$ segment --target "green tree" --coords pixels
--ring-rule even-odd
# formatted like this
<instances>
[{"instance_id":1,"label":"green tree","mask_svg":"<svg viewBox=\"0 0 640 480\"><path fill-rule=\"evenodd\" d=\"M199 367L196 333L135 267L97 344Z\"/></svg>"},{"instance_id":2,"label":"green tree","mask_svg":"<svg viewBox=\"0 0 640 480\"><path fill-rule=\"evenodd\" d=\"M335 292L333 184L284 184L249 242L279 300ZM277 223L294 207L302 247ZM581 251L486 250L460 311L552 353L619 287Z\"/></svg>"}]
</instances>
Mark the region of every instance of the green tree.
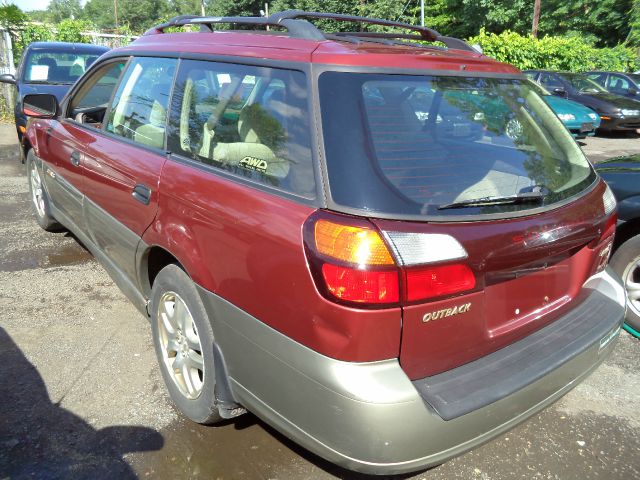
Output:
<instances>
[{"instance_id":1,"label":"green tree","mask_svg":"<svg viewBox=\"0 0 640 480\"><path fill-rule=\"evenodd\" d=\"M166 0L117 0L117 23L115 15L115 0L89 0L84 7L81 18L90 21L100 29L114 31L124 26L134 33L139 34L154 25L171 16L188 12L174 11L178 2L170 3ZM197 0L186 1L184 5L193 5ZM200 13L196 11L187 13Z\"/></svg>"},{"instance_id":2,"label":"green tree","mask_svg":"<svg viewBox=\"0 0 640 480\"><path fill-rule=\"evenodd\" d=\"M20 41L19 29L23 28L25 23L28 19L27 15L18 7L14 5L5 5L0 7L0 25L10 33L12 40L12 46L14 61L16 64L20 56L23 47Z\"/></svg>"},{"instance_id":3,"label":"green tree","mask_svg":"<svg viewBox=\"0 0 640 480\"><path fill-rule=\"evenodd\" d=\"M613 46L624 41L630 31L629 13L635 0L544 0L542 4L539 31L539 36L550 35L577 35L589 38L599 46ZM425 5L425 23L445 34L465 38L478 34L481 28L491 33L499 33L508 30L524 35L530 33L533 14L533 0L433 0ZM419 22L419 6L415 4L409 8L409 19L414 23Z\"/></svg>"},{"instance_id":4,"label":"green tree","mask_svg":"<svg viewBox=\"0 0 640 480\"><path fill-rule=\"evenodd\" d=\"M13 29L21 27L28 19L27 15L17 6L13 4L9 5L0 6L0 23L4 29Z\"/></svg>"},{"instance_id":5,"label":"green tree","mask_svg":"<svg viewBox=\"0 0 640 480\"><path fill-rule=\"evenodd\" d=\"M640 1L636 1L633 5L631 11L629 12L630 18L630 30L626 40L629 45L638 48L638 53L640 57Z\"/></svg>"},{"instance_id":6,"label":"green tree","mask_svg":"<svg viewBox=\"0 0 640 480\"><path fill-rule=\"evenodd\" d=\"M160 18L166 16L169 12L169 5L166 0L118 0L118 19L120 25L129 25L132 31L141 33L157 23Z\"/></svg>"},{"instance_id":7,"label":"green tree","mask_svg":"<svg viewBox=\"0 0 640 480\"><path fill-rule=\"evenodd\" d=\"M632 8L632 2L637 4L637 0L600 0L596 1L590 0L543 0L541 9L540 34L563 35L578 32L582 35L589 34L594 38L597 46L614 46L625 41L628 35L631 27L629 19L629 13Z\"/></svg>"},{"instance_id":8,"label":"green tree","mask_svg":"<svg viewBox=\"0 0 640 480\"><path fill-rule=\"evenodd\" d=\"M214 16L260 16L260 10L264 10L264 1L258 0L215 0L209 10L207 10L207 14L210 14Z\"/></svg>"},{"instance_id":9,"label":"green tree","mask_svg":"<svg viewBox=\"0 0 640 480\"><path fill-rule=\"evenodd\" d=\"M168 0L168 11L170 16L183 15L201 15L202 11L202 4L201 0ZM206 10L206 1L205 3L205 13L207 14L211 13Z\"/></svg>"},{"instance_id":10,"label":"green tree","mask_svg":"<svg viewBox=\"0 0 640 480\"><path fill-rule=\"evenodd\" d=\"M112 30L116 28L116 25L114 11L114 0L88 0L83 9L81 15L80 19L91 21L98 29L105 30Z\"/></svg>"},{"instance_id":11,"label":"green tree","mask_svg":"<svg viewBox=\"0 0 640 480\"><path fill-rule=\"evenodd\" d=\"M76 19L80 18L82 11L82 7L79 0L51 0L47 9L47 19L53 23L58 23L66 19Z\"/></svg>"}]
</instances>

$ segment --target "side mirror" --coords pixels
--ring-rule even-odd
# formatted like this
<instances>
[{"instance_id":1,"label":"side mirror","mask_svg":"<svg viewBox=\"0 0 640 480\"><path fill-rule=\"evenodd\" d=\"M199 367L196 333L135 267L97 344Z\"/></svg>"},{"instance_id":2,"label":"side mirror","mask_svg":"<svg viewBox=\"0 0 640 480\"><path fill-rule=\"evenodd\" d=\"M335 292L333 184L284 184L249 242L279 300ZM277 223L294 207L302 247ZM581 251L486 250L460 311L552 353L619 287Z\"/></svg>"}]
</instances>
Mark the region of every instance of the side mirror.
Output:
<instances>
[{"instance_id":1,"label":"side mirror","mask_svg":"<svg viewBox=\"0 0 640 480\"><path fill-rule=\"evenodd\" d=\"M561 87L557 88L554 88L552 92L554 96L555 95L557 96L566 97L567 95L567 93L565 89Z\"/></svg>"},{"instance_id":2,"label":"side mirror","mask_svg":"<svg viewBox=\"0 0 640 480\"><path fill-rule=\"evenodd\" d=\"M30 117L39 118L53 118L57 116L58 110L58 104L57 99L54 95L48 94L32 94L24 96L22 103L22 109L24 114Z\"/></svg>"},{"instance_id":3,"label":"side mirror","mask_svg":"<svg viewBox=\"0 0 640 480\"><path fill-rule=\"evenodd\" d=\"M634 95L638 95L640 93L638 89L634 87L629 87L628 90L629 94Z\"/></svg>"},{"instance_id":4,"label":"side mirror","mask_svg":"<svg viewBox=\"0 0 640 480\"><path fill-rule=\"evenodd\" d=\"M16 84L16 80L13 74L1 74L0 77L0 83L3 83L15 85Z\"/></svg>"}]
</instances>

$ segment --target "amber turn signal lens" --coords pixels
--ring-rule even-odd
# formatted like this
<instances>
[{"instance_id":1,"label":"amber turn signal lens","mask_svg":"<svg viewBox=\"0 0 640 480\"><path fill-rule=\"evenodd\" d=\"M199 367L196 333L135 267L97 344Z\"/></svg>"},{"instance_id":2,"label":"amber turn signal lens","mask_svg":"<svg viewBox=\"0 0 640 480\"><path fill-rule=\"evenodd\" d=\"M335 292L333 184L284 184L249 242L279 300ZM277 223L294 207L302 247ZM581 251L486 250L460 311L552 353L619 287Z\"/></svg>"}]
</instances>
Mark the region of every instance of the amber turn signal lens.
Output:
<instances>
[{"instance_id":1,"label":"amber turn signal lens","mask_svg":"<svg viewBox=\"0 0 640 480\"><path fill-rule=\"evenodd\" d=\"M18 127L20 131L22 134L26 133L26 128L24 126L20 126Z\"/></svg>"},{"instance_id":2,"label":"amber turn signal lens","mask_svg":"<svg viewBox=\"0 0 640 480\"><path fill-rule=\"evenodd\" d=\"M335 259L359 265L394 265L395 263L390 253L379 234L375 231L363 228L343 225L320 219L315 223L315 241L318 252Z\"/></svg>"}]
</instances>

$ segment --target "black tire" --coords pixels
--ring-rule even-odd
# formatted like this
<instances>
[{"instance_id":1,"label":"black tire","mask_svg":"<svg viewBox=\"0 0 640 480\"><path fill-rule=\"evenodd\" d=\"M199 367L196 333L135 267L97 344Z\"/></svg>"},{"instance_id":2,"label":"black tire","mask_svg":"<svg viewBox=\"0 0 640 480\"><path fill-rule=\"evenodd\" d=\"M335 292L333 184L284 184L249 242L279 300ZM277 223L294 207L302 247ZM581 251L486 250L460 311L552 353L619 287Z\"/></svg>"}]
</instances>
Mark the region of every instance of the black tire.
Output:
<instances>
[{"instance_id":1,"label":"black tire","mask_svg":"<svg viewBox=\"0 0 640 480\"><path fill-rule=\"evenodd\" d=\"M172 264L165 267L159 272L153 283L150 306L153 340L158 361L165 384L175 405L186 417L200 424L212 424L222 420L216 405L215 388L216 382L214 352L214 337L209 319L193 282L187 274L177 265ZM177 369L173 368L180 354L177 349L173 352L169 352L167 334L174 340L176 335L181 335L186 345L187 331L183 336L181 328L173 337L167 330L162 318L173 297L175 306L181 300L192 320L193 330L199 342L203 369L197 371L197 377L195 382L185 382L185 378L190 378L193 374L184 375ZM196 382L200 382L199 392L194 399L186 384L192 386ZM188 351L182 358L188 358L196 349ZM171 353L175 353L172 358Z\"/></svg>"},{"instance_id":2,"label":"black tire","mask_svg":"<svg viewBox=\"0 0 640 480\"><path fill-rule=\"evenodd\" d=\"M640 265L637 263L640 262L640 234L628 240L619 246L611 258L610 264L614 271L622 278L629 303L628 305L625 323L638 333L640 330L640 309L637 302L631 303L629 295L628 282L632 281L640 284Z\"/></svg>"},{"instance_id":3,"label":"black tire","mask_svg":"<svg viewBox=\"0 0 640 480\"><path fill-rule=\"evenodd\" d=\"M51 232L59 231L63 229L62 225L55 219L51 212L50 201L44 187L40 169L38 165L39 161L32 149L28 151L26 163L31 209L39 226L46 231ZM36 187L35 183L39 184L39 187Z\"/></svg>"}]
</instances>

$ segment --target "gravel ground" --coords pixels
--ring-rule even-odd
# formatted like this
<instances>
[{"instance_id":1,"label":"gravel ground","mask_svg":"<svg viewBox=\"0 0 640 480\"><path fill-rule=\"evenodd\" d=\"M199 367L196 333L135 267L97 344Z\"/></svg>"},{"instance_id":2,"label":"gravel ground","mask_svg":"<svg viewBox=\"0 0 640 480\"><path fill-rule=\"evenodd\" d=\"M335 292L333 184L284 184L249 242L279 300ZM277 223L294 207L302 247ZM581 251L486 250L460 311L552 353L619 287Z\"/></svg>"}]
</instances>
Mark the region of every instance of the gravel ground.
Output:
<instances>
[{"instance_id":1,"label":"gravel ground","mask_svg":"<svg viewBox=\"0 0 640 480\"><path fill-rule=\"evenodd\" d=\"M26 179L16 154L14 127L0 124L0 351L3 357L0 367L0 478L90 478L303 479L366 478L338 468L303 450L250 414L217 427L204 427L184 421L170 404L156 366L148 323L131 305L92 256L68 233L46 233L40 229L30 215ZM640 418L637 413L637 400L640 396L640 343L623 332L612 356L595 373L556 404L516 428L481 447L426 472L405 478L426 479L640 479ZM588 138L584 147L593 162L625 152L640 152L640 137Z\"/></svg>"}]
</instances>

